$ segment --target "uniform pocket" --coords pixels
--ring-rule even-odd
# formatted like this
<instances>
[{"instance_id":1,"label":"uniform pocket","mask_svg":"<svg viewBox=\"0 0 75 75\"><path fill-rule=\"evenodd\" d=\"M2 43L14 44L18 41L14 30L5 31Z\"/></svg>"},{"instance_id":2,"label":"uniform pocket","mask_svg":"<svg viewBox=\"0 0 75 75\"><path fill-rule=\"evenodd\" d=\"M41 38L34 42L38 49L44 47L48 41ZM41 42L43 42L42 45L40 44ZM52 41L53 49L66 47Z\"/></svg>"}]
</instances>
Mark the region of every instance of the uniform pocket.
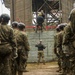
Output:
<instances>
[{"instance_id":1,"label":"uniform pocket","mask_svg":"<svg viewBox=\"0 0 75 75\"><path fill-rule=\"evenodd\" d=\"M0 55L3 56L9 55L12 51L12 46L11 48L10 44L6 44L4 45L0 45Z\"/></svg>"}]
</instances>

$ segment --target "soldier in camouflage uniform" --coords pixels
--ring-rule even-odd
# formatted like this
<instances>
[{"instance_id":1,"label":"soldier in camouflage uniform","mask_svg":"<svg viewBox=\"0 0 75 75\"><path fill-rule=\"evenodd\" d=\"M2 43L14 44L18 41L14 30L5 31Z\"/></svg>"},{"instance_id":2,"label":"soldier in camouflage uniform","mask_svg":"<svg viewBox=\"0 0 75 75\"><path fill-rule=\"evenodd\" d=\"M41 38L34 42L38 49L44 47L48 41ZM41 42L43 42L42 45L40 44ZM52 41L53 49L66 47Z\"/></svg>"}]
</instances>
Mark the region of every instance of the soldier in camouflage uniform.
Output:
<instances>
[{"instance_id":1,"label":"soldier in camouflage uniform","mask_svg":"<svg viewBox=\"0 0 75 75\"><path fill-rule=\"evenodd\" d=\"M56 33L54 37L54 52L58 58L58 62L59 70L57 70L58 72L61 71L61 59L59 58L59 54L57 48L57 44L58 38L57 40L58 36L58 35L60 31L59 26L57 26L56 29Z\"/></svg>"},{"instance_id":2,"label":"soldier in camouflage uniform","mask_svg":"<svg viewBox=\"0 0 75 75\"><path fill-rule=\"evenodd\" d=\"M18 54L18 58L16 59L17 63L17 65L18 75L23 75L23 72L27 71L26 70L26 63L28 58L28 54L30 49L28 41L27 34L25 32L25 24L23 23L19 23L18 27L19 29L19 31L16 37L17 42Z\"/></svg>"},{"instance_id":3,"label":"soldier in camouflage uniform","mask_svg":"<svg viewBox=\"0 0 75 75\"><path fill-rule=\"evenodd\" d=\"M66 50L65 48L66 55L67 53L70 57L70 65L71 63L70 68L72 72L72 75L75 75L75 8L73 9L72 10L70 14L69 19L70 23L65 27L64 32L65 33L64 36L63 41L63 45L67 46ZM71 75L71 74L70 73L70 75Z\"/></svg>"},{"instance_id":4,"label":"soldier in camouflage uniform","mask_svg":"<svg viewBox=\"0 0 75 75\"><path fill-rule=\"evenodd\" d=\"M10 65L11 64L12 75L16 75L17 73L17 66L16 59L14 60L12 60L13 54L12 52L11 61ZM12 29L13 27L14 34L15 40L19 31L18 28L18 23L19 22L16 21L12 22Z\"/></svg>"},{"instance_id":5,"label":"soldier in camouflage uniform","mask_svg":"<svg viewBox=\"0 0 75 75\"><path fill-rule=\"evenodd\" d=\"M59 58L61 61L60 60L61 69L64 70L64 63L65 63L63 51L62 45L63 41L64 29L64 27L68 24L66 23L61 23L59 26L60 32L58 33L57 40L57 49L59 54Z\"/></svg>"},{"instance_id":6,"label":"soldier in camouflage uniform","mask_svg":"<svg viewBox=\"0 0 75 75\"><path fill-rule=\"evenodd\" d=\"M44 50L45 48L46 47L42 44L42 40L39 41L41 42L37 44L34 46L38 48L38 64L40 63L41 57L44 65L45 65L44 54L43 48Z\"/></svg>"},{"instance_id":7,"label":"soldier in camouflage uniform","mask_svg":"<svg viewBox=\"0 0 75 75\"><path fill-rule=\"evenodd\" d=\"M13 34L13 30L7 25L10 19L9 15L5 14L3 14L1 15L1 19L0 32L0 75L11 75L11 71L10 62L10 57L13 51L14 54L13 59L13 61L16 55L17 55L16 46L15 39Z\"/></svg>"},{"instance_id":8,"label":"soldier in camouflage uniform","mask_svg":"<svg viewBox=\"0 0 75 75\"><path fill-rule=\"evenodd\" d=\"M18 31L18 24L20 24L16 21L15 21L13 22L12 23L12 27L14 31L14 33Z\"/></svg>"}]
</instances>

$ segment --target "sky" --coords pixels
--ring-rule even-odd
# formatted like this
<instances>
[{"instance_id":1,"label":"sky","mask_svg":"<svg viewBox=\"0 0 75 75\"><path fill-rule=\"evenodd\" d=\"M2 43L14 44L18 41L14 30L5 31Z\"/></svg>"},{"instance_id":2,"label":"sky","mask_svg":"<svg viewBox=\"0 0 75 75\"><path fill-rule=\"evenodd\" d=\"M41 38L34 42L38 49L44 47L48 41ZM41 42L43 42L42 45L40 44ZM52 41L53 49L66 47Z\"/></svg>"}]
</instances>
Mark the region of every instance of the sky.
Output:
<instances>
[{"instance_id":1,"label":"sky","mask_svg":"<svg viewBox=\"0 0 75 75\"><path fill-rule=\"evenodd\" d=\"M1 0L0 1L0 15L4 13L8 14L10 17L10 9L9 9L4 6L5 5L1 3ZM10 25L10 22L9 23Z\"/></svg>"}]
</instances>

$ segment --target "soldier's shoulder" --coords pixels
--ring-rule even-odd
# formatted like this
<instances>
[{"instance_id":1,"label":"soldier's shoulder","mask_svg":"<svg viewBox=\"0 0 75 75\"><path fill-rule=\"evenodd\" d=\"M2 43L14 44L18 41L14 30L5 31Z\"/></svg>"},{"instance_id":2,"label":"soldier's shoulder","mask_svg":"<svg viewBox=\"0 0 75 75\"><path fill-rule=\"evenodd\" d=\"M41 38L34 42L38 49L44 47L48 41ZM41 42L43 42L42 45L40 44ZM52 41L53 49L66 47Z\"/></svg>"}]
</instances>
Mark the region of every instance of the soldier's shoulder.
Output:
<instances>
[{"instance_id":1,"label":"soldier's shoulder","mask_svg":"<svg viewBox=\"0 0 75 75\"><path fill-rule=\"evenodd\" d=\"M19 30L17 29L12 29L16 32L19 32Z\"/></svg>"},{"instance_id":2,"label":"soldier's shoulder","mask_svg":"<svg viewBox=\"0 0 75 75\"><path fill-rule=\"evenodd\" d=\"M57 34L57 37L60 33L59 31Z\"/></svg>"},{"instance_id":3,"label":"soldier's shoulder","mask_svg":"<svg viewBox=\"0 0 75 75\"><path fill-rule=\"evenodd\" d=\"M9 31L13 31L12 27L7 25L2 26L4 25L1 26L4 28L4 29Z\"/></svg>"},{"instance_id":4,"label":"soldier's shoulder","mask_svg":"<svg viewBox=\"0 0 75 75\"><path fill-rule=\"evenodd\" d=\"M63 37L64 33L64 31L60 31L59 34L60 37Z\"/></svg>"},{"instance_id":5,"label":"soldier's shoulder","mask_svg":"<svg viewBox=\"0 0 75 75\"><path fill-rule=\"evenodd\" d=\"M15 29L13 29L14 33L14 34L18 35L20 32L19 30Z\"/></svg>"},{"instance_id":6,"label":"soldier's shoulder","mask_svg":"<svg viewBox=\"0 0 75 75\"><path fill-rule=\"evenodd\" d=\"M68 24L64 27L70 27L71 25L71 23L66 23Z\"/></svg>"},{"instance_id":7,"label":"soldier's shoulder","mask_svg":"<svg viewBox=\"0 0 75 75\"><path fill-rule=\"evenodd\" d=\"M58 36L56 37L61 36L61 32L60 31L57 35Z\"/></svg>"},{"instance_id":8,"label":"soldier's shoulder","mask_svg":"<svg viewBox=\"0 0 75 75\"><path fill-rule=\"evenodd\" d=\"M17 35L18 35L22 37L26 37L25 33L22 32L24 31L19 31Z\"/></svg>"},{"instance_id":9,"label":"soldier's shoulder","mask_svg":"<svg viewBox=\"0 0 75 75\"><path fill-rule=\"evenodd\" d=\"M14 29L10 26L8 25L4 25L9 29L13 29L12 30Z\"/></svg>"},{"instance_id":10,"label":"soldier's shoulder","mask_svg":"<svg viewBox=\"0 0 75 75\"><path fill-rule=\"evenodd\" d=\"M57 34L61 34L62 31L61 31Z\"/></svg>"},{"instance_id":11,"label":"soldier's shoulder","mask_svg":"<svg viewBox=\"0 0 75 75\"><path fill-rule=\"evenodd\" d=\"M65 26L64 30L67 29L67 30L71 28L71 24L69 22L66 27Z\"/></svg>"},{"instance_id":12,"label":"soldier's shoulder","mask_svg":"<svg viewBox=\"0 0 75 75\"><path fill-rule=\"evenodd\" d=\"M25 32L21 32L22 35L27 36L27 33Z\"/></svg>"}]
</instances>

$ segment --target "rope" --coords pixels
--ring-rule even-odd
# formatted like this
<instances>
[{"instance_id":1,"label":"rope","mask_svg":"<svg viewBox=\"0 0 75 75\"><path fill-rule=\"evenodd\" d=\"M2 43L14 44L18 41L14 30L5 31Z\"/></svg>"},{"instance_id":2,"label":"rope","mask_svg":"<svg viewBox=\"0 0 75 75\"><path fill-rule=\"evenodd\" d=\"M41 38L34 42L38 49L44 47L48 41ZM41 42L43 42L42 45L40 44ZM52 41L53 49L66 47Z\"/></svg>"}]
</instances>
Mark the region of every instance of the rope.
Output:
<instances>
[{"instance_id":1,"label":"rope","mask_svg":"<svg viewBox=\"0 0 75 75\"><path fill-rule=\"evenodd\" d=\"M40 39L40 35L41 31L39 31L39 41Z\"/></svg>"}]
</instances>

